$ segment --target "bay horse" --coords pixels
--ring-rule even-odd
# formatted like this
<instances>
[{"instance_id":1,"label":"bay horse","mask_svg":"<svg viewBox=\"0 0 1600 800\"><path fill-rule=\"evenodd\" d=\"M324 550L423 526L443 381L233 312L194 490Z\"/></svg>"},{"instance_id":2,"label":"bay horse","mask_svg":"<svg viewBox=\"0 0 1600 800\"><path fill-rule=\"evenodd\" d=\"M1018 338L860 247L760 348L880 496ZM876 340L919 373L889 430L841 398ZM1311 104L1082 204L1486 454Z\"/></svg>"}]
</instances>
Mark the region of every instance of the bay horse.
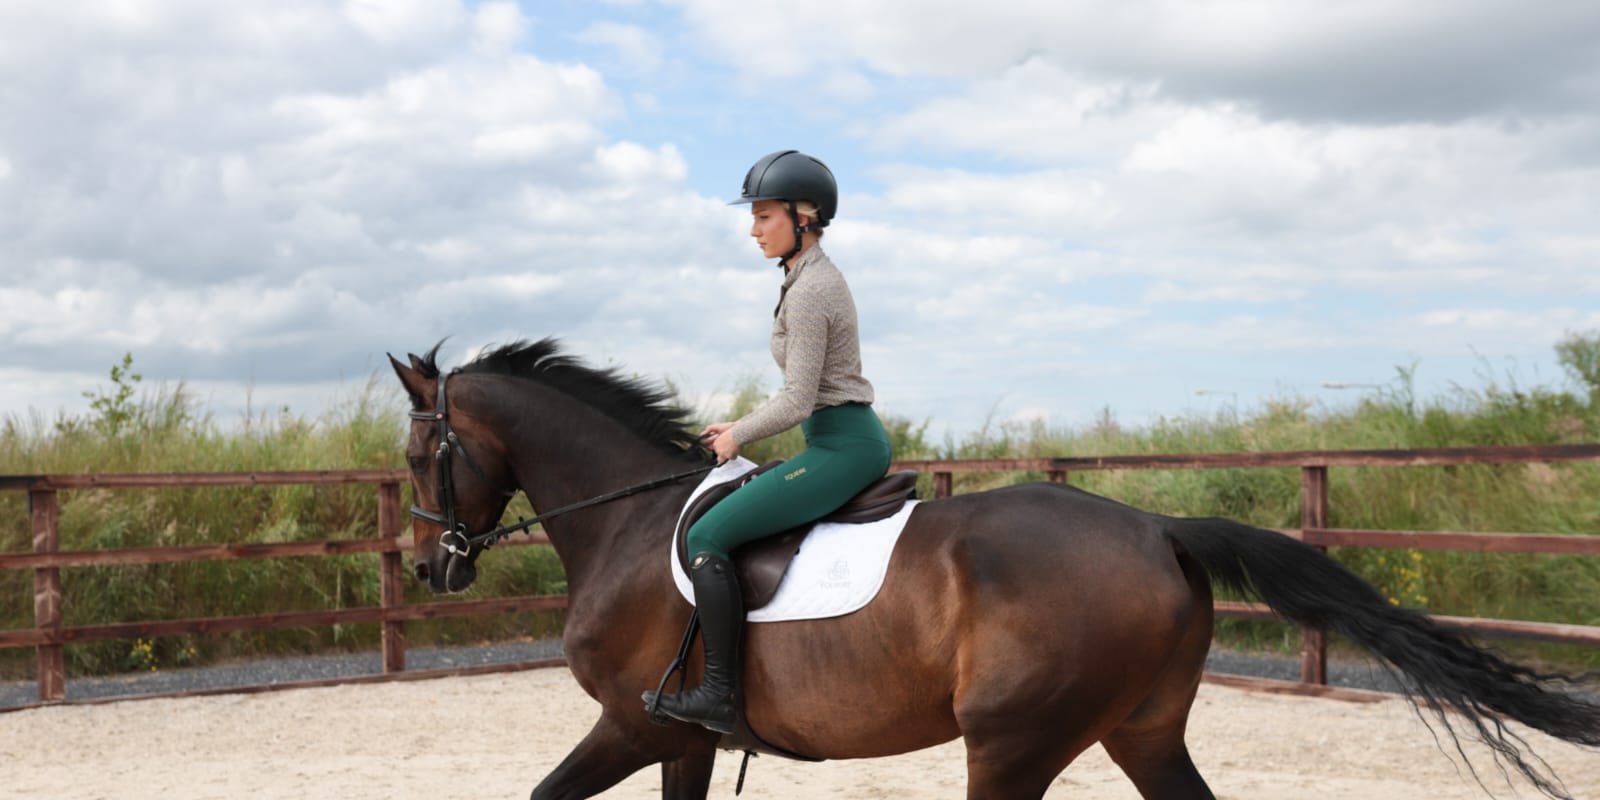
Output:
<instances>
[{"instance_id":1,"label":"bay horse","mask_svg":"<svg viewBox=\"0 0 1600 800\"><path fill-rule=\"evenodd\" d=\"M1518 666L1440 627L1418 611L1393 606L1371 586L1316 549L1278 533L1219 518L1178 518L1148 513L1066 485L1033 483L921 503L910 516L879 595L862 610L832 619L750 625L745 636L745 714L750 727L771 745L814 759L885 757L962 738L966 751L969 798L1037 799L1078 755L1098 741L1146 799L1213 798L1185 746L1185 729L1213 634L1213 581L1259 598L1284 619L1341 633L1370 651L1400 679L1413 703L1432 712L1456 738L1455 719L1550 798L1571 797L1503 717L1585 746L1600 746L1600 707L1560 688L1580 680ZM535 509L553 509L712 462L665 392L611 369L591 369L547 339L495 348L444 374L433 350L404 364L389 358L414 407L406 452L416 503L414 573L436 592L458 592L471 585L482 549L465 535L495 529L514 491L524 491ZM564 566L569 590L563 649L577 682L603 709L591 731L531 793L534 800L592 797L648 765L662 764L662 797L671 800L705 799L720 735L691 724L652 725L640 699L675 655L691 611L669 574L669 544L675 521L696 481L680 481L548 519L543 526Z\"/></svg>"}]
</instances>

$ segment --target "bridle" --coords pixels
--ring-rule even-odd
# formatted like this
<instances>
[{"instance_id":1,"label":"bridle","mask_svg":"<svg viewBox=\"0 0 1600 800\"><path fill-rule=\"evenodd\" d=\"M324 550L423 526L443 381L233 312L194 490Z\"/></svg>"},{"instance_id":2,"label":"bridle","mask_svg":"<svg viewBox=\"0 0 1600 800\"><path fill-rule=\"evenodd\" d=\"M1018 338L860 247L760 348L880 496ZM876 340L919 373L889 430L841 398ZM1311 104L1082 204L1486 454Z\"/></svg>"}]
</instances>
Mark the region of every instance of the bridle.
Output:
<instances>
[{"instance_id":1,"label":"bridle","mask_svg":"<svg viewBox=\"0 0 1600 800\"><path fill-rule=\"evenodd\" d=\"M436 424L439 444L435 454L437 474L437 500L442 513L428 510L414 502L410 510L411 516L439 525L446 530L439 542L451 553L464 556L471 550L471 544L465 537L465 525L458 522L455 507L455 490L453 478L452 453L457 453L480 478L491 484L497 483L489 479L477 462L463 446L450 425L447 409L446 384L453 372L438 377L436 404L434 411L412 411L407 414L412 420L433 420ZM515 495L516 490L496 486L497 492L509 499ZM463 543L459 550L452 538L460 539Z\"/></svg>"},{"instance_id":2,"label":"bridle","mask_svg":"<svg viewBox=\"0 0 1600 800\"><path fill-rule=\"evenodd\" d=\"M460 371L454 370L438 377L436 404L433 411L410 411L407 416L414 420L433 421L436 425L439 443L435 456L438 480L437 497L441 512L430 511L413 502L410 511L412 516L445 528L438 544L452 555L467 557L477 548L486 549L512 533L525 530L546 520L574 511L608 502L710 472L716 465L700 467L618 490L556 509L481 533L470 534L458 520L455 507L455 489L453 480L452 453L458 454L477 475L508 499L515 496L517 488L507 489L488 477L451 428L447 407L446 386L448 378Z\"/></svg>"}]
</instances>

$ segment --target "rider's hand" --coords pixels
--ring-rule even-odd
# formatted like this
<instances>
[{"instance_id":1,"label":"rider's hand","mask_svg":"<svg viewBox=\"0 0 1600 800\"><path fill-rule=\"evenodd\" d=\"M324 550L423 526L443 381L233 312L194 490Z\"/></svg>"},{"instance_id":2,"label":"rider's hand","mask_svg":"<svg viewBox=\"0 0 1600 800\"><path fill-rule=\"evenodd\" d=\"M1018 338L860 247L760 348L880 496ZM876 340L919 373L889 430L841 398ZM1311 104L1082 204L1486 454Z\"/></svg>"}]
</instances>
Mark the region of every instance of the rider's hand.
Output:
<instances>
[{"instance_id":1,"label":"rider's hand","mask_svg":"<svg viewBox=\"0 0 1600 800\"><path fill-rule=\"evenodd\" d=\"M727 435L727 431L734 426L734 422L722 422L709 425L701 432L701 438L709 444L716 455L719 464L724 463L738 456L740 449L740 445L733 436Z\"/></svg>"}]
</instances>

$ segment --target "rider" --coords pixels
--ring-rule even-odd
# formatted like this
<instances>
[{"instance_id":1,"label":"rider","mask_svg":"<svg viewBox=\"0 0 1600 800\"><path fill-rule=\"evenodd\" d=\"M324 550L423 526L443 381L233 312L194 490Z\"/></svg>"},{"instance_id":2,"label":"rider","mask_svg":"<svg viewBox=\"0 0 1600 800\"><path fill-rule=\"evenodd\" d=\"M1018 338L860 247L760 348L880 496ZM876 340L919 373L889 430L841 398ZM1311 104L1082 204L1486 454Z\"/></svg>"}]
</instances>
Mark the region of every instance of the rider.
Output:
<instances>
[{"instance_id":1,"label":"rider","mask_svg":"<svg viewBox=\"0 0 1600 800\"><path fill-rule=\"evenodd\" d=\"M737 456L742 445L801 425L807 448L777 469L762 474L710 509L687 532L691 580L703 630L705 673L698 687L661 697L659 708L669 716L731 734L742 701L740 635L744 620L741 591L729 554L739 545L809 522L828 514L885 473L890 462L889 438L871 405L875 393L863 376L855 305L846 281L818 243L837 208L837 185L831 172L822 161L792 149L763 156L747 173L740 198L729 204L752 204L752 233L765 257L778 259L785 272L772 330L771 351L785 378L780 392L738 421L709 424L701 433L722 463Z\"/></svg>"}]
</instances>

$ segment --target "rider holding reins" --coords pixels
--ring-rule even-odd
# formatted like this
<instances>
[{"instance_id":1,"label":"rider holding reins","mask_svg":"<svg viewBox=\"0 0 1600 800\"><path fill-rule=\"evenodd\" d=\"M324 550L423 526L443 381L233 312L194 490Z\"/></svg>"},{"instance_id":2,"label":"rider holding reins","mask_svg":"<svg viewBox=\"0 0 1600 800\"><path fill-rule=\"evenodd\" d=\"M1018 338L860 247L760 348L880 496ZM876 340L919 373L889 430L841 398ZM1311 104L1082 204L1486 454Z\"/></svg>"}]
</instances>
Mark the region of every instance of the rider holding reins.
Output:
<instances>
[{"instance_id":1,"label":"rider holding reins","mask_svg":"<svg viewBox=\"0 0 1600 800\"><path fill-rule=\"evenodd\" d=\"M801 425L807 449L778 468L760 475L709 510L687 532L691 580L703 631L705 674L698 687L660 697L660 709L669 716L731 734L739 711L741 667L740 635L744 620L741 591L729 554L742 544L818 519L836 509L885 473L890 462L889 438L872 407L873 386L863 377L856 310L848 284L818 243L837 209L837 186L831 171L821 161L792 149L769 154L749 169L737 204L752 204L752 234L767 258L777 258L785 273L772 329L771 351L785 378L780 392L738 421L709 424L701 434L722 463L737 456L742 445Z\"/></svg>"}]
</instances>

